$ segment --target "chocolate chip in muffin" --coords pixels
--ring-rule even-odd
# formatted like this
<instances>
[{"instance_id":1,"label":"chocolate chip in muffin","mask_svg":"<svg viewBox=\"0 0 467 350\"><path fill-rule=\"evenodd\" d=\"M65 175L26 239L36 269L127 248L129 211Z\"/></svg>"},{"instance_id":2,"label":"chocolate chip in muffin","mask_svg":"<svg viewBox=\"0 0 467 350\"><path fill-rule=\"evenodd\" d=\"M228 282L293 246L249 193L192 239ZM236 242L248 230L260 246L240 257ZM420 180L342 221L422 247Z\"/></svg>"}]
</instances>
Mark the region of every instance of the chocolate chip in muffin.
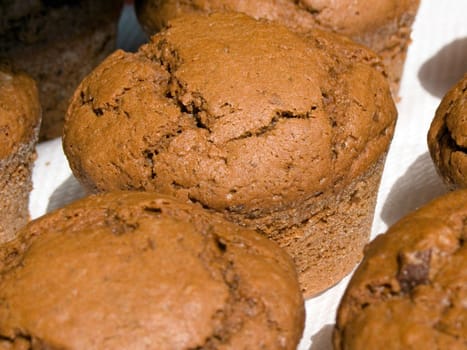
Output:
<instances>
[{"instance_id":1,"label":"chocolate chip in muffin","mask_svg":"<svg viewBox=\"0 0 467 350\"><path fill-rule=\"evenodd\" d=\"M411 291L415 286L422 284L427 284L429 281L429 272L430 266L431 250L424 250L426 251L406 252L400 253L398 258L399 266L399 270L397 278L401 286L401 290L406 293Z\"/></svg>"}]
</instances>

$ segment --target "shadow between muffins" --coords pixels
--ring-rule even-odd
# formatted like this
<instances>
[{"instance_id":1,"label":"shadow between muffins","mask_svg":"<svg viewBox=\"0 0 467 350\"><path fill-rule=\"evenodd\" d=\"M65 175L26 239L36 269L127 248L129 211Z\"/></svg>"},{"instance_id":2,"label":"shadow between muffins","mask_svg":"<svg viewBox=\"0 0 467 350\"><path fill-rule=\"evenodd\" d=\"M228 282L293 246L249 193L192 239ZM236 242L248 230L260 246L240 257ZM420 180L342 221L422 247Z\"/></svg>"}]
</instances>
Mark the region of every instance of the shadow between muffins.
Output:
<instances>
[{"instance_id":1,"label":"shadow between muffins","mask_svg":"<svg viewBox=\"0 0 467 350\"><path fill-rule=\"evenodd\" d=\"M407 170L394 184L391 189L383 206L381 214L381 219L386 223L388 227L393 224L406 214L414 210L433 199L449 191L437 173L435 169L428 151L421 155L409 166Z\"/></svg>"},{"instance_id":2,"label":"shadow between muffins","mask_svg":"<svg viewBox=\"0 0 467 350\"><path fill-rule=\"evenodd\" d=\"M312 344L309 349L310 350L332 350L332 335L334 327L334 324L326 324L316 333L311 337L312 343Z\"/></svg>"},{"instance_id":3,"label":"shadow between muffins","mask_svg":"<svg viewBox=\"0 0 467 350\"><path fill-rule=\"evenodd\" d=\"M48 213L64 206L78 199L85 197L88 193L86 191L72 174L67 179L56 188L50 197L49 200L46 211Z\"/></svg>"},{"instance_id":4,"label":"shadow between muffins","mask_svg":"<svg viewBox=\"0 0 467 350\"><path fill-rule=\"evenodd\" d=\"M463 38L457 39L441 48L438 52L424 63L419 70L418 77L425 90L434 96L441 98L463 75L467 70L467 37Z\"/></svg>"},{"instance_id":5,"label":"shadow between muffins","mask_svg":"<svg viewBox=\"0 0 467 350\"><path fill-rule=\"evenodd\" d=\"M133 4L126 3L122 11L118 26L117 43L117 47L125 51L130 52L135 52L140 46L148 41L148 37L143 31L136 17L136 16Z\"/></svg>"}]
</instances>

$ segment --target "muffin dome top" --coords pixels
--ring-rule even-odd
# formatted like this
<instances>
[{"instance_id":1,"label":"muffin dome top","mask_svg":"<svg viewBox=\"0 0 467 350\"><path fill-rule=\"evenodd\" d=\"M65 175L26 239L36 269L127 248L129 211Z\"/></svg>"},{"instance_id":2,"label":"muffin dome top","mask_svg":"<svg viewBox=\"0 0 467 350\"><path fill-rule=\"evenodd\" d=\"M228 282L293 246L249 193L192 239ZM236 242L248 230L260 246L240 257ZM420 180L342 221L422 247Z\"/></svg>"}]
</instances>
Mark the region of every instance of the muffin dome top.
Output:
<instances>
[{"instance_id":1,"label":"muffin dome top","mask_svg":"<svg viewBox=\"0 0 467 350\"><path fill-rule=\"evenodd\" d=\"M270 349L294 349L300 339L304 323L304 306L292 261L277 245L252 231L240 228L191 205L181 204L171 198L143 192L119 192L86 198L34 221L20 231L18 239L0 247L0 345L40 344L42 348L65 349L167 349L226 348L237 349L262 347Z\"/></svg>"},{"instance_id":2,"label":"muffin dome top","mask_svg":"<svg viewBox=\"0 0 467 350\"><path fill-rule=\"evenodd\" d=\"M17 150L21 143L29 142L40 122L41 114L41 109L36 84L33 79L23 73L15 71L8 64L0 62L0 159L3 159Z\"/></svg>"},{"instance_id":3,"label":"muffin dome top","mask_svg":"<svg viewBox=\"0 0 467 350\"><path fill-rule=\"evenodd\" d=\"M185 16L174 20L168 29L152 37L151 42L134 54L118 51L111 56L81 83L74 95L66 117L64 136L64 149L75 175L88 187L95 190L140 189L159 191L195 201L210 208L249 211L259 208L277 208L291 202L337 189L365 172L387 150L394 128L396 112L380 62L376 56L366 49L338 36L317 31L304 38L277 24L255 20L242 14L215 14L208 16Z\"/></svg>"},{"instance_id":4,"label":"muffin dome top","mask_svg":"<svg viewBox=\"0 0 467 350\"><path fill-rule=\"evenodd\" d=\"M466 152L467 148L467 73L445 94L436 112L428 133L427 140L430 153L437 170L446 183L452 188L459 187L467 187L467 156Z\"/></svg>"},{"instance_id":5,"label":"muffin dome top","mask_svg":"<svg viewBox=\"0 0 467 350\"><path fill-rule=\"evenodd\" d=\"M368 245L364 259L352 278L341 302L338 313L334 338L334 349L353 349L372 348L399 349L436 347L440 349L459 349L464 347L467 339L467 329L465 324L467 289L467 251L465 243L466 237L467 207L467 190L458 190L438 198L402 219L390 228L387 233L379 236Z\"/></svg>"}]
</instances>

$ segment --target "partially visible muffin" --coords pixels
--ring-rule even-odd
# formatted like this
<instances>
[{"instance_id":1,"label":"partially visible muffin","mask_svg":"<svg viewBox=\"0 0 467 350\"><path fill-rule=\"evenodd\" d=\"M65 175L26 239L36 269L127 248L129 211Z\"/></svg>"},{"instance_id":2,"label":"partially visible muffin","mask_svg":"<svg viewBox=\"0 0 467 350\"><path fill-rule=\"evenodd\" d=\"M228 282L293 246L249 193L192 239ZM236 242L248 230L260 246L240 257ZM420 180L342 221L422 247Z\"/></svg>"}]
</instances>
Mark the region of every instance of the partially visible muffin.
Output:
<instances>
[{"instance_id":1,"label":"partially visible muffin","mask_svg":"<svg viewBox=\"0 0 467 350\"><path fill-rule=\"evenodd\" d=\"M435 166L438 172L448 186L452 189L459 187L467 187L467 74L465 74L462 79L457 82L443 98L436 112L427 136L428 147Z\"/></svg>"},{"instance_id":2,"label":"partially visible muffin","mask_svg":"<svg viewBox=\"0 0 467 350\"><path fill-rule=\"evenodd\" d=\"M370 48L382 57L387 69L393 95L397 96L407 51L410 41L411 28L419 6L419 0L380 0L376 1L356 0L340 0L336 1L326 0L258 0L254 1L232 0L197 0L193 1L173 0L135 0L137 16L148 34L153 34L166 26L169 20L185 13L210 13L220 11L237 11L245 13L255 18L261 18L277 21L297 31L306 32L316 28L337 33L348 36L357 42Z\"/></svg>"},{"instance_id":3,"label":"partially visible muffin","mask_svg":"<svg viewBox=\"0 0 467 350\"><path fill-rule=\"evenodd\" d=\"M334 334L334 350L373 349L467 349L467 248L465 244L467 237L467 189L452 192L437 199L405 217L369 244L363 261L353 276L339 306Z\"/></svg>"},{"instance_id":4,"label":"partially visible muffin","mask_svg":"<svg viewBox=\"0 0 467 350\"><path fill-rule=\"evenodd\" d=\"M75 93L66 117L63 145L73 173L91 191L107 191L116 189L157 191L199 204L207 209L221 213L230 220L255 230L275 240L291 254L298 267L301 284L306 296L319 292L339 280L354 267L369 236L380 177L396 120L396 111L379 59L367 49L335 35L318 31L306 38L276 23L255 20L243 14L219 14L208 16L187 15L174 20L168 30L152 37L152 41L135 53L117 52L110 56L83 81Z\"/></svg>"},{"instance_id":5,"label":"partially visible muffin","mask_svg":"<svg viewBox=\"0 0 467 350\"><path fill-rule=\"evenodd\" d=\"M36 156L35 149L40 125L41 111L36 84L33 79L21 72L16 71L7 63L0 61L0 214L0 243L13 239L17 230L27 223L29 216L28 206L29 200L29 194L32 188L31 176L33 163Z\"/></svg>"},{"instance_id":6,"label":"partially visible muffin","mask_svg":"<svg viewBox=\"0 0 467 350\"><path fill-rule=\"evenodd\" d=\"M39 139L45 140L61 136L64 117L69 99L79 83L93 68L115 49L117 26L122 0L32 0L28 1L0 0L0 57L5 57L14 62L15 66L25 71L37 81L43 113L43 120Z\"/></svg>"},{"instance_id":7,"label":"partially visible muffin","mask_svg":"<svg viewBox=\"0 0 467 350\"><path fill-rule=\"evenodd\" d=\"M30 223L20 233L18 239L0 248L0 348L15 348L21 344L26 348L60 349L296 349L304 327L304 306L292 260L277 245L267 239L189 204L181 204L172 198L144 192L119 192L88 197Z\"/></svg>"}]
</instances>

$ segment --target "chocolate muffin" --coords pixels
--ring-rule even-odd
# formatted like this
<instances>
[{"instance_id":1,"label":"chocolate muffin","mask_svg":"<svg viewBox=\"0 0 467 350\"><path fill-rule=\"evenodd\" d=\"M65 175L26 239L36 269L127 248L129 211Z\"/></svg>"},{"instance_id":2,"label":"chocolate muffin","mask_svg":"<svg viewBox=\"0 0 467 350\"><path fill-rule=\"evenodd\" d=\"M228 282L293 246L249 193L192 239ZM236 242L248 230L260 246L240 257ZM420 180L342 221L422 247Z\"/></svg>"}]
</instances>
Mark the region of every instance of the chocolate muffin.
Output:
<instances>
[{"instance_id":1,"label":"chocolate muffin","mask_svg":"<svg viewBox=\"0 0 467 350\"><path fill-rule=\"evenodd\" d=\"M142 192L119 192L88 197L30 223L20 233L18 239L0 248L0 348L12 348L77 349L296 349L304 324L304 305L292 260L277 245L267 239L189 204L182 204L168 197Z\"/></svg>"},{"instance_id":2,"label":"chocolate muffin","mask_svg":"<svg viewBox=\"0 0 467 350\"><path fill-rule=\"evenodd\" d=\"M115 52L81 83L74 95L67 113L63 140L64 150L74 174L90 191L108 191L117 189L157 191L199 204L206 209L221 213L229 220L253 229L275 240L292 255L298 267L301 284L307 297L335 283L353 268L362 255L362 248L368 239L381 172L394 127L396 112L380 62L374 54L346 39L318 31L305 38L278 24L255 20L245 15L244 14L189 15L175 19L169 29L157 35L136 53Z\"/></svg>"},{"instance_id":3,"label":"chocolate muffin","mask_svg":"<svg viewBox=\"0 0 467 350\"><path fill-rule=\"evenodd\" d=\"M467 74L465 74L461 80L446 93L439 106L430 127L427 138L429 151L435 166L438 172L448 186L452 189L459 187L467 187L467 155L466 151L467 147Z\"/></svg>"},{"instance_id":4,"label":"chocolate muffin","mask_svg":"<svg viewBox=\"0 0 467 350\"><path fill-rule=\"evenodd\" d=\"M467 309L467 251L465 243L466 239L467 207L467 190L458 190L438 198L416 211L408 215L370 243L366 250L364 259L352 278L339 307L334 335L334 349L465 349L467 345L467 325L466 321Z\"/></svg>"},{"instance_id":5,"label":"chocolate muffin","mask_svg":"<svg viewBox=\"0 0 467 350\"><path fill-rule=\"evenodd\" d=\"M0 213L0 243L13 239L17 230L27 223L29 216L28 206L29 200L29 194L32 188L31 176L33 163L36 157L35 148L38 136L41 112L36 84L33 79L21 72L16 71L7 63L0 61Z\"/></svg>"},{"instance_id":6,"label":"chocolate muffin","mask_svg":"<svg viewBox=\"0 0 467 350\"><path fill-rule=\"evenodd\" d=\"M64 117L69 99L81 80L110 53L115 49L117 26L122 0L32 0L28 1L0 0L0 57L5 57L12 61L16 67L25 71L37 81L43 113L43 120L39 139L45 140L61 136Z\"/></svg>"},{"instance_id":7,"label":"chocolate muffin","mask_svg":"<svg viewBox=\"0 0 467 350\"><path fill-rule=\"evenodd\" d=\"M347 36L377 52L383 59L387 69L393 94L397 96L406 55L410 40L411 28L419 6L419 0L381 0L373 2L358 0L341 0L337 1L323 0L259 0L254 1L232 0L199 0L193 1L171 0L135 0L137 16L148 34L154 34L167 25L168 20L185 13L209 13L221 11L237 11L245 13L257 19L262 18L279 22L299 32L307 32L314 28L335 32Z\"/></svg>"}]
</instances>

